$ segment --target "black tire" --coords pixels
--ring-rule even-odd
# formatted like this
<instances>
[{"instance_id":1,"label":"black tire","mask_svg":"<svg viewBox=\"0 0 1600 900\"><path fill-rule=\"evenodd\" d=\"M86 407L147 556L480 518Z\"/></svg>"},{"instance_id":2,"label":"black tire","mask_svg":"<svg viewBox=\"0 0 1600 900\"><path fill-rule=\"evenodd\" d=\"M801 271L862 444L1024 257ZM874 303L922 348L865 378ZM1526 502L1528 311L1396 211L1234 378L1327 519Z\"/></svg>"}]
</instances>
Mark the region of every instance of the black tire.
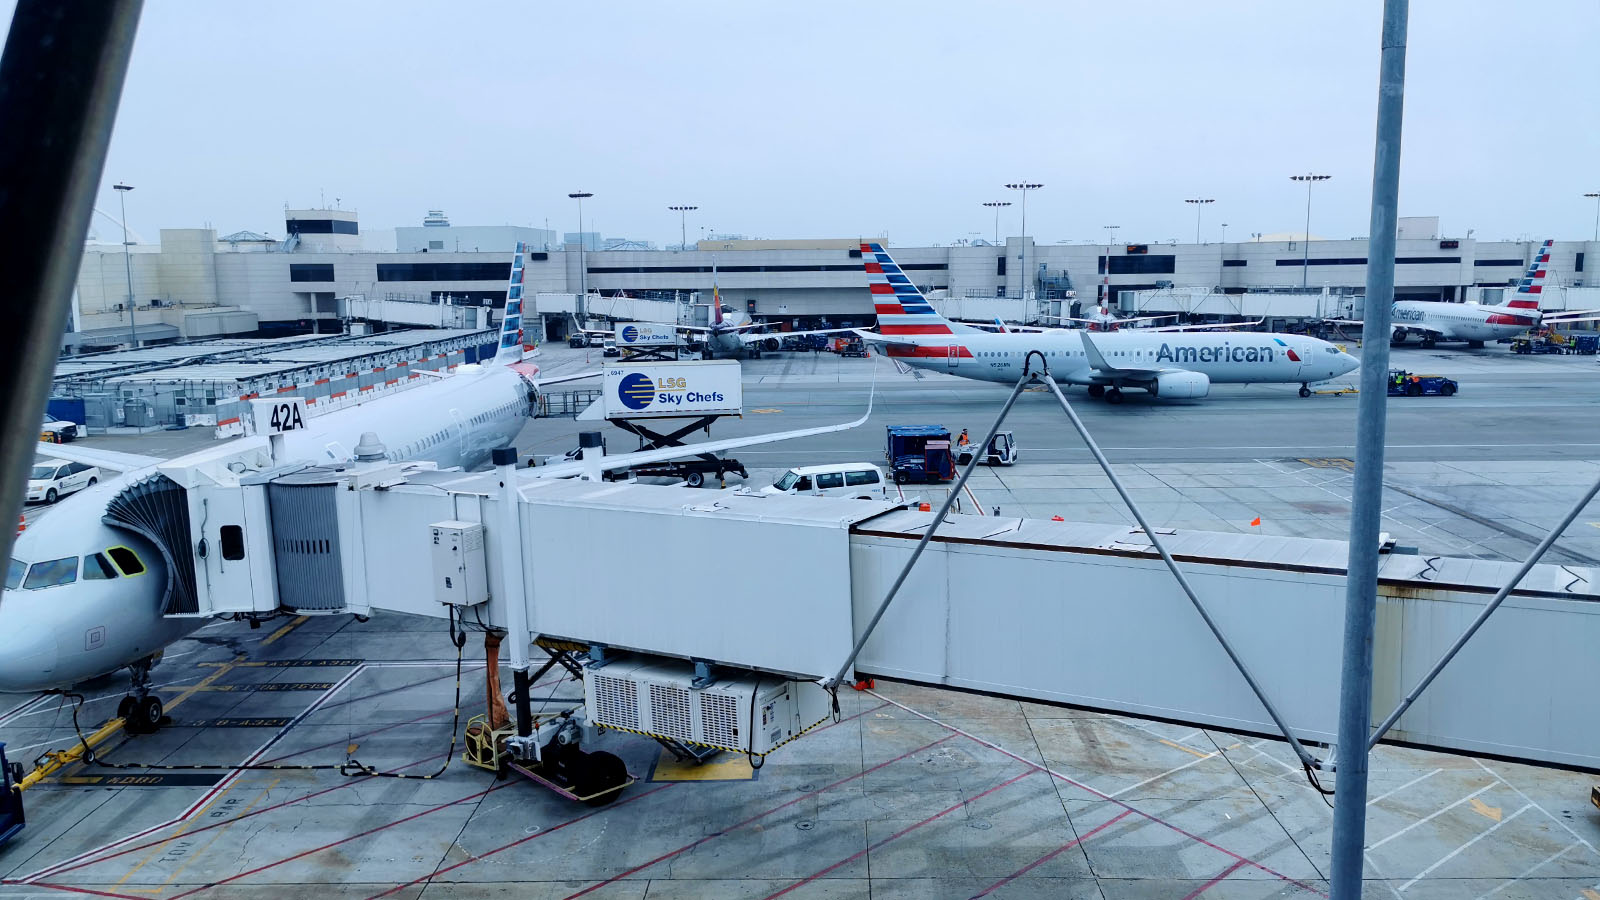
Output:
<instances>
[{"instance_id":1,"label":"black tire","mask_svg":"<svg viewBox=\"0 0 1600 900\"><path fill-rule=\"evenodd\" d=\"M1422 393L1421 385L1415 382L1411 382L1406 385L1405 391L1407 396L1420 396Z\"/></svg>"},{"instance_id":2,"label":"black tire","mask_svg":"<svg viewBox=\"0 0 1600 900\"><path fill-rule=\"evenodd\" d=\"M132 714L135 700L132 696L124 696L119 703L117 715L121 719L128 720Z\"/></svg>"},{"instance_id":3,"label":"black tire","mask_svg":"<svg viewBox=\"0 0 1600 900\"><path fill-rule=\"evenodd\" d=\"M1117 405L1122 403L1124 398L1122 392L1117 388L1111 388L1105 392L1104 397L1107 402L1113 405Z\"/></svg>"},{"instance_id":4,"label":"black tire","mask_svg":"<svg viewBox=\"0 0 1600 900\"><path fill-rule=\"evenodd\" d=\"M131 706L130 714L126 721L127 730L135 734L152 734L160 728L164 715L164 710L161 699L152 693L142 698L136 699Z\"/></svg>"},{"instance_id":5,"label":"black tire","mask_svg":"<svg viewBox=\"0 0 1600 900\"><path fill-rule=\"evenodd\" d=\"M1456 392L1456 384L1447 382L1441 386L1440 390L1441 396L1453 396Z\"/></svg>"},{"instance_id":6,"label":"black tire","mask_svg":"<svg viewBox=\"0 0 1600 900\"><path fill-rule=\"evenodd\" d=\"M894 472L894 480L896 484L901 485L907 484L910 480L908 472L898 470Z\"/></svg>"},{"instance_id":7,"label":"black tire","mask_svg":"<svg viewBox=\"0 0 1600 900\"><path fill-rule=\"evenodd\" d=\"M1087 386L1087 394L1092 398L1100 398L1104 396L1106 391L1105 386L1096 384Z\"/></svg>"},{"instance_id":8,"label":"black tire","mask_svg":"<svg viewBox=\"0 0 1600 900\"><path fill-rule=\"evenodd\" d=\"M1308 398L1312 393L1308 386L1304 385L1301 385L1298 391L1299 398Z\"/></svg>"},{"instance_id":9,"label":"black tire","mask_svg":"<svg viewBox=\"0 0 1600 900\"><path fill-rule=\"evenodd\" d=\"M92 477L88 480L87 485L89 487L94 487L98 482L98 478Z\"/></svg>"},{"instance_id":10,"label":"black tire","mask_svg":"<svg viewBox=\"0 0 1600 900\"><path fill-rule=\"evenodd\" d=\"M53 487L46 492L45 499L46 504L55 504L58 500L58 493Z\"/></svg>"},{"instance_id":11,"label":"black tire","mask_svg":"<svg viewBox=\"0 0 1600 900\"><path fill-rule=\"evenodd\" d=\"M692 488L699 488L703 486L705 481L705 477L703 473L698 471L694 471L687 474L685 481L686 485Z\"/></svg>"},{"instance_id":12,"label":"black tire","mask_svg":"<svg viewBox=\"0 0 1600 900\"><path fill-rule=\"evenodd\" d=\"M587 796L609 788L615 788L627 782L628 774L625 763L615 755L602 750L586 754L574 773L573 792L580 796ZM621 794L621 790L611 790L606 793L583 801L586 805L595 807L604 806L616 800Z\"/></svg>"}]
</instances>

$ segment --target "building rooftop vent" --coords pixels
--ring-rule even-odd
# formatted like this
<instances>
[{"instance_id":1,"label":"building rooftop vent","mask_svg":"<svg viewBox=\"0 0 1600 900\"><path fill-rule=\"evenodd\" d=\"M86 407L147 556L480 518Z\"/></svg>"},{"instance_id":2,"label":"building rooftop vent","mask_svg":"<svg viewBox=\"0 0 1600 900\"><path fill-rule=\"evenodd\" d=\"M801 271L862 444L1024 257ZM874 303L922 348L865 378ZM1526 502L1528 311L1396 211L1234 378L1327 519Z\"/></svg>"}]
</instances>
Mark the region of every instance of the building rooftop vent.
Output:
<instances>
[{"instance_id":1,"label":"building rooftop vent","mask_svg":"<svg viewBox=\"0 0 1600 900\"><path fill-rule=\"evenodd\" d=\"M263 234L247 230L243 230L220 237L218 241L230 243L250 243L254 242L269 243L276 243L275 239Z\"/></svg>"},{"instance_id":2,"label":"building rooftop vent","mask_svg":"<svg viewBox=\"0 0 1600 900\"><path fill-rule=\"evenodd\" d=\"M448 219L442 210L429 210L423 221L423 227L448 227L450 224Z\"/></svg>"}]
</instances>

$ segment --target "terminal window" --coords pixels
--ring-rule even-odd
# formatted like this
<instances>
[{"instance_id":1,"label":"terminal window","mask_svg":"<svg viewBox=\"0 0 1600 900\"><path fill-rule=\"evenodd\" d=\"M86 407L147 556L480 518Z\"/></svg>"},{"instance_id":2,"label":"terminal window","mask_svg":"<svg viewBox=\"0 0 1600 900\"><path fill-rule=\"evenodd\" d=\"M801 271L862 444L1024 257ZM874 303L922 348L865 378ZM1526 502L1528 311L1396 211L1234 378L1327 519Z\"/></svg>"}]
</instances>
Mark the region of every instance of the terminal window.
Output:
<instances>
[{"instance_id":1,"label":"terminal window","mask_svg":"<svg viewBox=\"0 0 1600 900\"><path fill-rule=\"evenodd\" d=\"M331 282L335 280L333 264L290 264L290 282Z\"/></svg>"}]
</instances>

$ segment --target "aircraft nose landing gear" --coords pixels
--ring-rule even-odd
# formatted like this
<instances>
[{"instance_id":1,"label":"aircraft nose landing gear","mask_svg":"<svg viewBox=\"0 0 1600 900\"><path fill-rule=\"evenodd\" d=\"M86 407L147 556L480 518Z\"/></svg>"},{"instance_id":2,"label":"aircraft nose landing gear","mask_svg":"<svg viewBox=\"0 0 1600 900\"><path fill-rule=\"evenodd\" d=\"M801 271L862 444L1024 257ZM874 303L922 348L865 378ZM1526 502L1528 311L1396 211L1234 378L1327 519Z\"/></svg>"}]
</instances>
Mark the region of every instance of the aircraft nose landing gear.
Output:
<instances>
[{"instance_id":1,"label":"aircraft nose landing gear","mask_svg":"<svg viewBox=\"0 0 1600 900\"><path fill-rule=\"evenodd\" d=\"M132 683L129 694L120 701L118 707L118 716L124 720L124 728L130 734L150 734L156 732L166 720L161 699L149 690L150 672L158 657L153 656L139 661L130 666Z\"/></svg>"},{"instance_id":2,"label":"aircraft nose landing gear","mask_svg":"<svg viewBox=\"0 0 1600 900\"><path fill-rule=\"evenodd\" d=\"M1304 398L1311 396L1311 391L1307 383L1302 383L1298 391L1299 397Z\"/></svg>"}]
</instances>

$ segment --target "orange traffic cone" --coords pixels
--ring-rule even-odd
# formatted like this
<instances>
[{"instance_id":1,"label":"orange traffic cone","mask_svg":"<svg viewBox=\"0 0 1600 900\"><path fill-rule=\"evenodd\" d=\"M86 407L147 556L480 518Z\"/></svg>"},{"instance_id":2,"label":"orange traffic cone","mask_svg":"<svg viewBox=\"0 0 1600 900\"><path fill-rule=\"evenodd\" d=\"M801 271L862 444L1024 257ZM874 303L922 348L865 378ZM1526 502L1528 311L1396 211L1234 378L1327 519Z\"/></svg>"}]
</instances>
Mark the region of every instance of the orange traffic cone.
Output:
<instances>
[{"instance_id":1,"label":"orange traffic cone","mask_svg":"<svg viewBox=\"0 0 1600 900\"><path fill-rule=\"evenodd\" d=\"M1253 527L1257 527L1261 525L1261 518L1258 516L1252 520L1249 524Z\"/></svg>"}]
</instances>

